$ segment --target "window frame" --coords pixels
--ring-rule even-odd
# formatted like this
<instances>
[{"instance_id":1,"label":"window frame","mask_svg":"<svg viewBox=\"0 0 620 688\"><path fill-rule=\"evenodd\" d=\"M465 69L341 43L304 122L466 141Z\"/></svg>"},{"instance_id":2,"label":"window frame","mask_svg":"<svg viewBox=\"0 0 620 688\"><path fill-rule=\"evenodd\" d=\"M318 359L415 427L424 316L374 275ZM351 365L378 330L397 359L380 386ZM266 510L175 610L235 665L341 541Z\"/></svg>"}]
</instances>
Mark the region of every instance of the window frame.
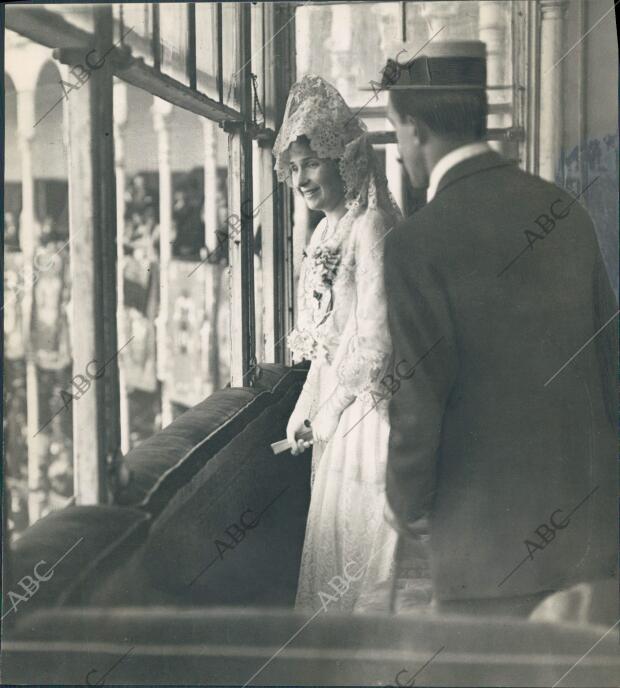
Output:
<instances>
[{"instance_id":1,"label":"window frame","mask_svg":"<svg viewBox=\"0 0 620 688\"><path fill-rule=\"evenodd\" d=\"M94 48L108 56L102 69L92 71L83 93L67 99L67 108L79 108L86 119L80 127L87 137L79 142L87 174L84 180L77 179L77 167L69 165L68 182L85 195L73 193L75 203L84 203L82 210L92 219L92 232L86 234L79 248L90 253L82 292L75 295L81 303L77 310L92 313L92 322L85 325L90 338L84 354L96 356L97 360L113 361L105 376L95 382L94 402L83 423L74 423L74 445L91 445L91 451L79 453L74 459L77 474L89 477L87 486L76 479L75 497L78 504L107 502L110 497L110 478L119 463L121 448L118 349L119 344L116 323L118 281L116 246L118 235L115 196L114 137L99 137L100 130L113 131L113 76L174 105L220 125L229 133L229 217L236 213L241 219L241 232L229 239L231 280L231 386L252 385L256 369L253 276L253 214L246 211L252 204L252 138L258 138L261 143L262 171L266 178L261 190L270 199L261 213L264 229L263 250L268 257L266 322L273 325L273 339L266 348L267 360L284 362L283 332L288 320L287 300L290 295L285 286L292 278L285 235L290 232L289 193L275 178L271 157L273 133L282 115L291 78L277 78L274 59L281 45L294 46L294 7L264 7L264 49L269 52L269 71L264 70L265 98L264 110L274 113L271 131L252 123L251 7L244 3L235 3L235 28L239 35L237 60L240 88L240 110L223 104L222 31L218 23L217 63L219 102L196 90L196 57L195 10L188 4L188 37L187 70L189 86L160 71L158 24L159 8L154 4L153 67L140 58L132 58L129 46L113 42L115 25L123 21L113 17L111 5L91 7L98 31L90 33L42 6L11 6L6 11L6 27L36 43L54 49L54 58L70 66L84 61L84 55ZM92 451L92 438L98 438Z\"/></svg>"}]
</instances>

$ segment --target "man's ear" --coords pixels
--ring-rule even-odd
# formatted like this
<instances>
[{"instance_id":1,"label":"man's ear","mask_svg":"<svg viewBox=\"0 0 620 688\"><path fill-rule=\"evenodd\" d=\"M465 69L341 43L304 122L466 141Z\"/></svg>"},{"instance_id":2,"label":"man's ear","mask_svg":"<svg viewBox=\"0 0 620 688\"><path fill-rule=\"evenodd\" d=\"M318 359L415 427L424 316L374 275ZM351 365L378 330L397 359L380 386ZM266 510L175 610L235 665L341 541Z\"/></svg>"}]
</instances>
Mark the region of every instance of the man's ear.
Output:
<instances>
[{"instance_id":1,"label":"man's ear","mask_svg":"<svg viewBox=\"0 0 620 688\"><path fill-rule=\"evenodd\" d=\"M405 125L407 128L408 133L411 138L412 142L419 146L424 144L428 141L429 135L429 131L427 126L423 121L418 118L407 115Z\"/></svg>"}]
</instances>

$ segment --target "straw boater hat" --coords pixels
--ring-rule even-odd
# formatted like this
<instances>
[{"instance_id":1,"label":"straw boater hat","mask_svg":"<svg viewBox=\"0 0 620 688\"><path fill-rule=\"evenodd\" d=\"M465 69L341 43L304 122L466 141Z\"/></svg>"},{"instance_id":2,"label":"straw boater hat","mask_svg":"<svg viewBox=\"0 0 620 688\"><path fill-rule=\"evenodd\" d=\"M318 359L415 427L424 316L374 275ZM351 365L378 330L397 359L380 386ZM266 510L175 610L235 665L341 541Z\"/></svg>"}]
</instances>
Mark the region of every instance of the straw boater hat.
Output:
<instances>
[{"instance_id":1,"label":"straw boater hat","mask_svg":"<svg viewBox=\"0 0 620 688\"><path fill-rule=\"evenodd\" d=\"M384 70L386 85L382 85L382 89L395 91L402 90L474 90L483 91L488 88L486 84L486 43L479 41L444 41L429 43L406 63L389 59ZM370 88L364 90L376 90Z\"/></svg>"}]
</instances>

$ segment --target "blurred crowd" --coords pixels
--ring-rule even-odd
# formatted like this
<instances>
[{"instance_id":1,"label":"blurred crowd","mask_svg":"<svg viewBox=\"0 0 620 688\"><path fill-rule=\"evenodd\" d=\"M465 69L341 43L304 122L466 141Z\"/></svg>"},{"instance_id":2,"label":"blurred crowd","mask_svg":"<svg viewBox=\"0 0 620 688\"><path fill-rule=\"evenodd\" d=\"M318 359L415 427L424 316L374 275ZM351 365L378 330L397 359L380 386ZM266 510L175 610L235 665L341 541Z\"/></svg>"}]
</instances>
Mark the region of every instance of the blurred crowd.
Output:
<instances>
[{"instance_id":1,"label":"blurred crowd","mask_svg":"<svg viewBox=\"0 0 620 688\"><path fill-rule=\"evenodd\" d=\"M228 262L226 242L219 241L205 263L218 266L212 313L205 314L205 304L195 297L204 291L198 278L190 284L197 292L188 293L182 279L189 268L175 269L174 263L201 262L206 256L204 214L204 174L201 168L173 175L173 225L170 239L173 263L169 278L170 300L168 322L164 324L171 350L164 352L176 367L163 368L157 356L157 320L160 310L160 239L158 173L141 172L129 179L126 189L123 235L123 283L124 319L119 325L119 335L132 342L123 350L120 362L124 373L130 420L130 448L136 445L162 428L162 376L172 381L175 416L195 403L196 393L185 390L183 379L176 383L188 370L193 377L200 366L210 371L211 387L216 388L227 378L227 346L221 339L228 337L227 308L221 308L227 294L223 272ZM34 252L33 303L29 327L23 322L24 265L18 211L4 212L5 269L4 274L4 436L11 507L9 529L15 538L28 524L28 497L34 486L28 486L27 365L34 367L37 383L39 432L31 445L37 449L40 471L36 493L42 516L70 502L73 494L72 404L65 405L60 391L71 389L72 369L71 342L71 293L69 233L65 214L44 214ZM227 194L225 174L218 170L217 213L222 222L218 232L226 234ZM205 336L204 322L209 322L211 328Z\"/></svg>"}]
</instances>

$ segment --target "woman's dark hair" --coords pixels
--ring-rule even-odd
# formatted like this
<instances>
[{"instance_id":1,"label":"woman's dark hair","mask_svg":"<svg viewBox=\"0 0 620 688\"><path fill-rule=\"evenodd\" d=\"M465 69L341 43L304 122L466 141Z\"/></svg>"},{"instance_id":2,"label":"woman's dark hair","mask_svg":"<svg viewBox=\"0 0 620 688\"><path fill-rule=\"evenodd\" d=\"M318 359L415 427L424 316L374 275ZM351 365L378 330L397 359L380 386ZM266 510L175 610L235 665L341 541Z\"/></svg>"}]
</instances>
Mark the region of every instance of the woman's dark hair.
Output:
<instances>
[{"instance_id":1,"label":"woman's dark hair","mask_svg":"<svg viewBox=\"0 0 620 688\"><path fill-rule=\"evenodd\" d=\"M314 152L316 157L320 159L320 156L314 150L311 145L310 139L306 135L302 134L297 137L295 142L303 145L307 145ZM341 176L339 164L342 158L333 158L332 160L336 165L336 170L341 178L343 177Z\"/></svg>"},{"instance_id":2,"label":"woman's dark hair","mask_svg":"<svg viewBox=\"0 0 620 688\"><path fill-rule=\"evenodd\" d=\"M486 91L480 90L465 91L449 90L391 90L390 96L393 107L402 120L408 115L421 120L437 135L459 139L468 138L481 139L485 137L487 128L486 124L488 108ZM388 77L384 71L382 88L386 88L395 82L393 75Z\"/></svg>"}]
</instances>

